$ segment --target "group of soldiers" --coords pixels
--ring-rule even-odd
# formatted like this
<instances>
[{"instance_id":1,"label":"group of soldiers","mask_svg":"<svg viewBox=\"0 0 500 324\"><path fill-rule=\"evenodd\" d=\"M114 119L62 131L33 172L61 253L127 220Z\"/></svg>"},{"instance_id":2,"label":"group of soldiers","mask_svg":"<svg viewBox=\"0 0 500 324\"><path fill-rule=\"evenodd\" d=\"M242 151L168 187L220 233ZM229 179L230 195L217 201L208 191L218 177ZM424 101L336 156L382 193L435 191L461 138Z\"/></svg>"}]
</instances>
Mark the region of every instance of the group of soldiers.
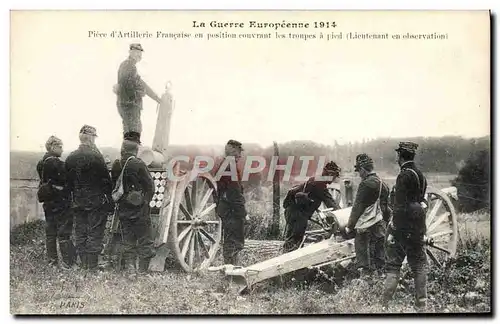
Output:
<instances>
[{"instance_id":1,"label":"group of soldiers","mask_svg":"<svg viewBox=\"0 0 500 324\"><path fill-rule=\"evenodd\" d=\"M361 178L348 222L343 233L345 237L354 236L356 257L355 268L362 277L385 273L385 289L382 296L382 304L387 307L398 285L400 270L405 256L414 275L415 285L415 304L418 310L425 308L427 296L426 288L427 274L427 264L425 248L426 218L425 194L427 186L426 178L417 167L414 160L418 144L410 142L401 142L396 150L398 162L401 169L392 191L375 172L373 159L365 153L357 155L354 169ZM289 252L299 248L303 241L309 219L323 202L327 208L340 209L326 186L340 176L341 168L332 161L324 166L322 176L331 176L328 181L311 178L303 184L296 186L289 191L283 203L287 225L283 251Z\"/></svg>"},{"instance_id":2,"label":"group of soldiers","mask_svg":"<svg viewBox=\"0 0 500 324\"><path fill-rule=\"evenodd\" d=\"M62 256L62 267L66 269L74 266L79 255L81 268L98 269L98 255L103 251L103 239L108 215L116 213L119 220L122 245L123 266L130 271L146 272L155 253L153 245L149 204L154 194L154 183L144 162L137 157L141 139L142 126L140 118L143 97L147 95L157 102L162 101L140 77L137 72L136 64L142 57L143 47L139 44L130 44L129 57L119 66L118 81L113 90L117 96L117 107L123 123L123 143L121 149L121 157L114 162L110 173L102 156L95 144L97 133L94 127L85 124L80 131L80 147L68 156L65 162L60 159L63 143L59 138L51 136L46 143L47 152L37 166L42 184L51 187L43 201L46 220L46 244L49 263L58 264L56 240ZM426 230L425 225L424 195L427 186L426 179L413 162L418 145L410 142L402 142L396 150L401 169L393 193L374 171L374 161L366 154L358 154L354 168L362 180L359 186L348 223L345 229L345 235L355 235L356 266L360 272L370 274L385 270L386 275L383 301L385 305L390 301L397 287L401 265L406 256L415 277L416 307L426 306L426 257L423 239ZM291 189L284 200L286 227L283 252L289 252L299 248L303 240L309 220L323 202L328 208L340 209L326 186L340 177L341 169L334 161L325 164L322 175L331 178L327 181L314 177ZM244 245L244 227L247 214L240 176L235 181L229 176L223 176L217 180L218 195L216 212L222 220L224 264L239 265L238 256ZM225 155L238 161L242 157L243 148L241 143L230 139L225 145ZM74 246L71 237L74 223L75 231Z\"/></svg>"},{"instance_id":3,"label":"group of soldiers","mask_svg":"<svg viewBox=\"0 0 500 324\"><path fill-rule=\"evenodd\" d=\"M141 273L147 271L150 259L155 255L151 233L151 226L149 212L149 203L154 193L154 183L144 162L136 157L140 145L133 141L124 140L121 150L121 158L115 161L110 173L103 156L95 144L97 133L95 128L85 124L79 132L80 144L77 150L71 152L64 162L60 159L63 149L63 141L52 135L46 143L47 152L37 166L44 194L42 199L46 222L46 246L49 263L58 265L57 240L62 259L61 266L65 269L75 268L78 256L80 268L94 270L98 269L99 256L103 249L103 242L108 216L116 211L120 221L120 234L122 238L122 253L125 267L129 270L135 270L137 263L135 257L139 256L138 269ZM119 182L123 183L123 198L116 202L113 198L113 191ZM74 244L71 238L74 226Z\"/></svg>"}]
</instances>

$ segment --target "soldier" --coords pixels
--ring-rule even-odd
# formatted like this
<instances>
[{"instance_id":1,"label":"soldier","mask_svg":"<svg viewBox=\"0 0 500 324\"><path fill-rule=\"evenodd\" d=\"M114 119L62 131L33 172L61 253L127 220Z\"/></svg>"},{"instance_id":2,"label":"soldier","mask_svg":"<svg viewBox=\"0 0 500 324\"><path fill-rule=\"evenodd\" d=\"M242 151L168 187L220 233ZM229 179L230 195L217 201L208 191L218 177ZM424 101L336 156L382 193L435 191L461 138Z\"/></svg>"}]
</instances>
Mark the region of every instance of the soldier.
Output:
<instances>
[{"instance_id":1,"label":"soldier","mask_svg":"<svg viewBox=\"0 0 500 324\"><path fill-rule=\"evenodd\" d=\"M401 142L396 150L398 154L398 163L401 169L396 181L393 217L389 224L385 246L386 252L386 270L387 274L383 296L383 306L387 307L398 285L400 270L403 261L406 257L414 276L415 286L416 307L420 312L426 305L427 294L426 289L427 276L426 272L427 262L424 241L424 236L426 232L425 211L422 205L425 201L424 195L427 187L426 178L416 166L413 160L415 156L418 145L411 142Z\"/></svg>"},{"instance_id":2,"label":"soldier","mask_svg":"<svg viewBox=\"0 0 500 324\"><path fill-rule=\"evenodd\" d=\"M145 163L141 159L137 158L139 144L128 140L124 140L121 150L121 160L117 163L113 163L112 176L113 180L118 180L122 173L123 194L117 204L117 211L120 223L120 229L123 238L122 247L122 253L125 265L127 271L135 272L136 258L135 251L139 255L139 261L138 268L139 272L147 272L151 258L155 256L155 253L152 236L152 229L150 211L150 202L154 194L154 182ZM116 189L119 183L114 185Z\"/></svg>"},{"instance_id":3,"label":"soldier","mask_svg":"<svg viewBox=\"0 0 500 324\"><path fill-rule=\"evenodd\" d=\"M104 158L95 145L96 129L91 126L85 125L81 128L79 136L81 144L78 149L72 152L66 160L67 178L68 188L73 197L73 205L75 217L75 237L76 249L82 263L82 268L96 269L98 264L98 257L103 247L102 242L108 213L112 212L114 207L112 203L111 195L112 187L110 176L106 166Z\"/></svg>"},{"instance_id":4,"label":"soldier","mask_svg":"<svg viewBox=\"0 0 500 324\"><path fill-rule=\"evenodd\" d=\"M47 141L45 145L47 151L43 157L38 163L36 168L39 175L41 184L46 184L48 189L45 196L39 192L39 199L43 200L43 207L45 215L46 225L45 229L46 233L46 247L49 264L53 265L57 265L58 261L58 256L56 242L58 243L62 258L62 269L70 269L74 263L74 246L71 237L73 226L73 216L70 209L70 197L66 185L66 172L64 162L60 160L61 155L63 151L63 144L61 140L55 136L51 136Z\"/></svg>"},{"instance_id":5,"label":"soldier","mask_svg":"<svg viewBox=\"0 0 500 324\"><path fill-rule=\"evenodd\" d=\"M114 87L114 91L117 95L117 105L118 111L122 119L123 125L124 139L135 141L140 144L140 138L142 130L141 113L143 106L142 96L147 95L159 104L161 102L161 98L142 80L137 71L136 65L142 58L143 47L139 44L131 44L129 48L129 57L120 64L118 71L118 82Z\"/></svg>"},{"instance_id":6,"label":"soldier","mask_svg":"<svg viewBox=\"0 0 500 324\"><path fill-rule=\"evenodd\" d=\"M372 159L367 154L363 153L356 157L355 171L359 173L359 175L362 180L359 185L349 219L345 230L347 234L352 230L356 230L355 242L356 260L357 269L367 273L378 270L383 270L384 264L384 241L386 225L390 217L390 212L388 205L389 188L377 175L374 171L374 164Z\"/></svg>"},{"instance_id":7,"label":"soldier","mask_svg":"<svg viewBox=\"0 0 500 324\"><path fill-rule=\"evenodd\" d=\"M225 264L238 265L238 253L244 248L244 233L245 219L247 214L239 170L236 170L238 177L237 181L232 181L231 176L223 175L217 182L218 193L217 212L222 221L223 239L223 258ZM236 163L240 160L243 149L241 143L235 140L229 140L225 147L226 160L229 157L234 158ZM230 164L224 171L231 171ZM218 174L220 166L216 169Z\"/></svg>"},{"instance_id":8,"label":"soldier","mask_svg":"<svg viewBox=\"0 0 500 324\"><path fill-rule=\"evenodd\" d=\"M283 203L285 210L286 227L285 240L283 247L283 252L287 253L292 251L298 249L304 237L308 221L323 202L327 208L332 208L336 210L340 208L333 198L327 188L328 184L332 183L335 179L339 177L341 170L337 164L332 161L325 165L323 169L322 175L331 177L330 181L318 180L312 177L303 184L296 186L289 191Z\"/></svg>"}]
</instances>

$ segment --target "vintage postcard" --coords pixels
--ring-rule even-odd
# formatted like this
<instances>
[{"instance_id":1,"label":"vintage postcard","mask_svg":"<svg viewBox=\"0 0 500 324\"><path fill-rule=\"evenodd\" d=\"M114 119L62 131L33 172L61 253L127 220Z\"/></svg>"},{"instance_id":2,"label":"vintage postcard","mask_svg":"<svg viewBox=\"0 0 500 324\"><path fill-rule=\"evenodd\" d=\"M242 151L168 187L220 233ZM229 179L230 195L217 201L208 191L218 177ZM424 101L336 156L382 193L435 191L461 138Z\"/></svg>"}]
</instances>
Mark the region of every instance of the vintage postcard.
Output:
<instances>
[{"instance_id":1,"label":"vintage postcard","mask_svg":"<svg viewBox=\"0 0 500 324\"><path fill-rule=\"evenodd\" d=\"M490 119L491 19L489 11L56 11L14 11L10 12L11 129L10 176L10 310L12 314L150 314L269 315L467 313L492 314L490 200Z\"/></svg>"}]
</instances>

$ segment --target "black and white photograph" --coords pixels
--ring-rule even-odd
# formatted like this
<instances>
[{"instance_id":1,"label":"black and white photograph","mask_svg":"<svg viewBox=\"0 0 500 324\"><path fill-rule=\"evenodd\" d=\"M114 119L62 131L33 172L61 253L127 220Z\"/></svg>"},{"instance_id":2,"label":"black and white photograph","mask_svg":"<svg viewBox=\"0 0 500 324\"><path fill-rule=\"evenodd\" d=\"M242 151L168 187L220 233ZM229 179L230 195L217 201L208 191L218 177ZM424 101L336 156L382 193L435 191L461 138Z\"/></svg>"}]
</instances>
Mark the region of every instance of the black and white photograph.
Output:
<instances>
[{"instance_id":1,"label":"black and white photograph","mask_svg":"<svg viewBox=\"0 0 500 324\"><path fill-rule=\"evenodd\" d=\"M491 12L487 10L342 11L338 10L19 10L10 10L10 314L17 315L377 315L492 314L491 135Z\"/></svg>"}]
</instances>

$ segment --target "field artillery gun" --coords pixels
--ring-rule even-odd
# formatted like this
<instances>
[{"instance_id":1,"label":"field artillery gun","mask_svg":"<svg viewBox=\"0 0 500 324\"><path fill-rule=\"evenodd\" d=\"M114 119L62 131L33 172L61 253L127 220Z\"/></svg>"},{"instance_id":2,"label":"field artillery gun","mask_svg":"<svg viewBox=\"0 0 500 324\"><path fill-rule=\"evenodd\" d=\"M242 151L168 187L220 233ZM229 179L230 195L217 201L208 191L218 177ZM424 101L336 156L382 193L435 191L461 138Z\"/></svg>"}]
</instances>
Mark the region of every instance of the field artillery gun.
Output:
<instances>
[{"instance_id":1,"label":"field artillery gun","mask_svg":"<svg viewBox=\"0 0 500 324\"><path fill-rule=\"evenodd\" d=\"M157 250L156 257L151 260L150 271L164 271L167 255L173 255L174 260L185 272L197 272L205 270L221 270L243 288L252 286L261 281L297 270L310 267L318 268L354 258L354 243L352 239L345 239L340 235L345 227L350 213L353 195L350 182L344 182L345 192L343 196L339 188L333 188L334 193L343 208L337 211L319 210L313 217L313 221L320 225L320 230L306 232L306 236L301 249L246 267L236 267L225 265L221 267L210 268L219 250L222 237L222 223L215 210L217 193L216 181L210 173L192 173L186 165L174 160L169 161L167 151L171 119L174 105L168 84L159 106L152 148L142 147L138 155L146 164L155 182L155 194L150 204L155 246ZM456 188L452 187L440 190L430 188L427 192L427 232L429 257L438 265L455 255L458 239L457 216L450 197L456 200ZM111 231L116 232L118 225L117 216L112 218Z\"/></svg>"},{"instance_id":2,"label":"field artillery gun","mask_svg":"<svg viewBox=\"0 0 500 324\"><path fill-rule=\"evenodd\" d=\"M230 265L226 265L218 267L211 267L209 271L220 271L230 278L235 285L239 286L239 292L247 292L256 284L265 280L306 268L317 269L342 263L345 265L355 258L354 239L344 237L345 230L352 207L343 205L341 209L334 211L330 209L320 209L313 216L312 221L321 227L317 230L307 231L300 248L291 252L283 254L271 259L245 267L237 267ZM442 267L444 262L455 257L458 243L458 232L457 215L452 200L457 200L457 192L455 186L443 189L428 188L426 195L427 204L426 208L426 224L427 230L425 238L426 250L430 260L438 267ZM341 200L349 203L349 199Z\"/></svg>"}]
</instances>

